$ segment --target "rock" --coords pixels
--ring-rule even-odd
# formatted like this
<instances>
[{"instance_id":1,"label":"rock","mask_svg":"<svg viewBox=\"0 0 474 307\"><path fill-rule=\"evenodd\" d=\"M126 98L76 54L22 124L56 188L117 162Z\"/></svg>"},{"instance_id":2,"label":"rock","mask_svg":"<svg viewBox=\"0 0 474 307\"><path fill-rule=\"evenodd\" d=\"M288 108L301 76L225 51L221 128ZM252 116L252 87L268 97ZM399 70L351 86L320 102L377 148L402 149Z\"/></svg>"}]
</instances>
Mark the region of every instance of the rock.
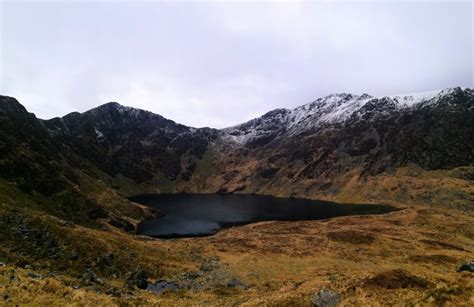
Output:
<instances>
[{"instance_id":1,"label":"rock","mask_svg":"<svg viewBox=\"0 0 474 307\"><path fill-rule=\"evenodd\" d=\"M181 278L187 281L190 281L194 280L200 276L199 272L185 272L181 274Z\"/></svg>"},{"instance_id":2,"label":"rock","mask_svg":"<svg viewBox=\"0 0 474 307\"><path fill-rule=\"evenodd\" d=\"M138 270L134 272L127 278L126 282L126 286L131 287L135 286L140 289L146 289L148 285L148 273L147 273L143 270Z\"/></svg>"},{"instance_id":3,"label":"rock","mask_svg":"<svg viewBox=\"0 0 474 307\"><path fill-rule=\"evenodd\" d=\"M102 207L98 205L94 205L92 209L87 212L87 215L90 219L95 220L102 218L107 218L108 216L108 212Z\"/></svg>"},{"instance_id":4,"label":"rock","mask_svg":"<svg viewBox=\"0 0 474 307\"><path fill-rule=\"evenodd\" d=\"M27 275L28 277L36 279L36 278L40 278L40 276L32 272L27 272Z\"/></svg>"},{"instance_id":5,"label":"rock","mask_svg":"<svg viewBox=\"0 0 474 307\"><path fill-rule=\"evenodd\" d=\"M245 284L239 279L235 277L234 277L230 279L229 279L227 283L226 282L226 287L233 288L239 287L242 288L246 289L247 288Z\"/></svg>"},{"instance_id":6,"label":"rock","mask_svg":"<svg viewBox=\"0 0 474 307\"><path fill-rule=\"evenodd\" d=\"M105 292L108 296L109 295L116 297L120 297L121 295L120 291L117 288L113 287L111 288L110 288Z\"/></svg>"},{"instance_id":7,"label":"rock","mask_svg":"<svg viewBox=\"0 0 474 307\"><path fill-rule=\"evenodd\" d=\"M83 273L81 277L82 277L83 282L88 283L96 283L103 284L103 280L95 274L92 270L93 269L88 268L85 273Z\"/></svg>"},{"instance_id":8,"label":"rock","mask_svg":"<svg viewBox=\"0 0 474 307\"><path fill-rule=\"evenodd\" d=\"M209 272L219 267L219 261L217 258L213 257L214 258L211 258L202 263L200 267L200 270L205 272Z\"/></svg>"},{"instance_id":9,"label":"rock","mask_svg":"<svg viewBox=\"0 0 474 307\"><path fill-rule=\"evenodd\" d=\"M69 259L69 260L74 261L79 259L79 257L77 253L74 252L70 254Z\"/></svg>"},{"instance_id":10,"label":"rock","mask_svg":"<svg viewBox=\"0 0 474 307\"><path fill-rule=\"evenodd\" d=\"M161 294L165 292L176 291L180 288L179 287L177 283L173 281L167 282L169 281L159 281L154 284L149 284L146 288L147 291L153 292L159 294Z\"/></svg>"},{"instance_id":11,"label":"rock","mask_svg":"<svg viewBox=\"0 0 474 307\"><path fill-rule=\"evenodd\" d=\"M324 289L314 294L312 301L312 302L314 306L323 307L329 307L336 306L341 303L341 299L340 295L333 291L328 289Z\"/></svg>"},{"instance_id":12,"label":"rock","mask_svg":"<svg viewBox=\"0 0 474 307\"><path fill-rule=\"evenodd\" d=\"M70 221L60 220L59 219L59 224L64 227L71 227L73 224L74 223Z\"/></svg>"},{"instance_id":13,"label":"rock","mask_svg":"<svg viewBox=\"0 0 474 307\"><path fill-rule=\"evenodd\" d=\"M474 272L474 261L470 261L470 262L463 264L458 270L458 272L466 271L470 272Z\"/></svg>"},{"instance_id":14,"label":"rock","mask_svg":"<svg viewBox=\"0 0 474 307\"><path fill-rule=\"evenodd\" d=\"M102 263L107 266L112 266L114 258L114 255L112 253L108 253L105 257L102 258Z\"/></svg>"},{"instance_id":15,"label":"rock","mask_svg":"<svg viewBox=\"0 0 474 307\"><path fill-rule=\"evenodd\" d=\"M4 262L0 262L0 266L6 266L6 263Z\"/></svg>"},{"instance_id":16,"label":"rock","mask_svg":"<svg viewBox=\"0 0 474 307\"><path fill-rule=\"evenodd\" d=\"M129 233L135 232L135 225L134 225L130 222L124 219L113 217L112 216L110 220L108 223L113 226L121 229Z\"/></svg>"}]
</instances>

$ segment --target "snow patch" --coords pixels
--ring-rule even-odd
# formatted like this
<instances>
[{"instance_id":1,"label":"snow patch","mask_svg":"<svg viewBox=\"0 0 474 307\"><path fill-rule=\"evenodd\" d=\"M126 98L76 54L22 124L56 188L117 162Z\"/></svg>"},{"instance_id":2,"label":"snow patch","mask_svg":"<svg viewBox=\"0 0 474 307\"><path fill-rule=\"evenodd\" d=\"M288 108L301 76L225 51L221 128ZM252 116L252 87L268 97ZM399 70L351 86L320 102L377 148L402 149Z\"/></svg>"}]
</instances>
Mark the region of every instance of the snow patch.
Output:
<instances>
[{"instance_id":1,"label":"snow patch","mask_svg":"<svg viewBox=\"0 0 474 307\"><path fill-rule=\"evenodd\" d=\"M104 138L104 137L103 133L96 128L94 128L95 134L96 132L96 137L99 138Z\"/></svg>"},{"instance_id":2,"label":"snow patch","mask_svg":"<svg viewBox=\"0 0 474 307\"><path fill-rule=\"evenodd\" d=\"M412 107L417 104L418 104L432 99L447 90L436 90L432 91L420 92L415 93L386 96L387 97L406 107Z\"/></svg>"}]
</instances>

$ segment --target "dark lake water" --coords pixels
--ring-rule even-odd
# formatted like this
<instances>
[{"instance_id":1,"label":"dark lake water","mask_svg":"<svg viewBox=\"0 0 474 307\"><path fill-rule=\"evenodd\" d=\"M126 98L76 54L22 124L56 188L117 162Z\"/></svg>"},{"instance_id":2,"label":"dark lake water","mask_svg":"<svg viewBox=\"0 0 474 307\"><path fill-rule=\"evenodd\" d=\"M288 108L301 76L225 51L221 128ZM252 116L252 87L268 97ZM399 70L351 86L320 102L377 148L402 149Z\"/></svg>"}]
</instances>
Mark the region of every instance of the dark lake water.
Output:
<instances>
[{"instance_id":1,"label":"dark lake water","mask_svg":"<svg viewBox=\"0 0 474 307\"><path fill-rule=\"evenodd\" d=\"M354 205L304 199L286 198L279 198L270 196L256 195L222 194L148 194L131 197L130 200L158 209L165 215L161 217L145 221L138 225L138 233L142 235L164 238L190 237L212 235L220 229L262 221L270 221L274 220L283 221L317 220L340 216L355 215L381 214L398 210L392 206L372 205Z\"/></svg>"}]
</instances>

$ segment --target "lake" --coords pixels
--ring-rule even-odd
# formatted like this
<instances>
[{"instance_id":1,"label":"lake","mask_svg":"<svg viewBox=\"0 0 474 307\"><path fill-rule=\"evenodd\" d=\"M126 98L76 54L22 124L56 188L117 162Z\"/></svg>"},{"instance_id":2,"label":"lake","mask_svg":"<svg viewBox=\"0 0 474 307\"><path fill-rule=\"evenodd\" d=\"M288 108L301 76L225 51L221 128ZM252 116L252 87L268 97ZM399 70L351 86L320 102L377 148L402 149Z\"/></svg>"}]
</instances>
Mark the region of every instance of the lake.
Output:
<instances>
[{"instance_id":1,"label":"lake","mask_svg":"<svg viewBox=\"0 0 474 307\"><path fill-rule=\"evenodd\" d=\"M356 215L383 214L398 210L394 207L383 205L366 205L340 204L332 202L293 198L279 198L271 196L259 195L225 194L148 194L131 197L130 200L160 210L164 216L144 221L138 225L138 234L161 238L172 238L205 236L214 234L221 229L236 226L263 221L289 221L318 220L341 216Z\"/></svg>"}]
</instances>

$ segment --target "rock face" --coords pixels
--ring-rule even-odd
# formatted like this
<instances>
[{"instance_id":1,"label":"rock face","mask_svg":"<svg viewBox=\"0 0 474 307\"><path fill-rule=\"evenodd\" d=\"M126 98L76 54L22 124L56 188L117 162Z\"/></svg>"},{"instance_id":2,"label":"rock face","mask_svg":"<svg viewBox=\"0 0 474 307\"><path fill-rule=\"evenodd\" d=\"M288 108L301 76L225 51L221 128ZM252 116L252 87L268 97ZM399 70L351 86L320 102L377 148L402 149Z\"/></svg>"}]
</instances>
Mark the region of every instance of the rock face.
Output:
<instances>
[{"instance_id":1,"label":"rock face","mask_svg":"<svg viewBox=\"0 0 474 307\"><path fill-rule=\"evenodd\" d=\"M26 109L14 98L4 96L0 96L0 177L9 181L15 182L20 189L27 192L37 191L45 195L51 195L65 189L66 185L62 175L60 153L56 150L54 142L42 125L40 121L32 114L28 113Z\"/></svg>"},{"instance_id":2,"label":"rock face","mask_svg":"<svg viewBox=\"0 0 474 307\"><path fill-rule=\"evenodd\" d=\"M193 168L193 158L201 159L211 141L217 138L217 130L207 128L197 129L181 125L155 114L146 111L122 106L117 103L108 103L84 113L72 113L60 118L43 121L50 135L67 149L73 151L104 172L114 177L120 174L132 180L137 184L153 180L156 176L161 176L171 181L175 180L181 172L186 172L187 176L192 176ZM190 157L186 163L181 161L185 154Z\"/></svg>"},{"instance_id":3,"label":"rock face","mask_svg":"<svg viewBox=\"0 0 474 307\"><path fill-rule=\"evenodd\" d=\"M313 296L312 301L313 305L319 307L333 307L339 305L341 301L341 299L340 295L331 290L325 289L320 291L319 291Z\"/></svg>"}]
</instances>

